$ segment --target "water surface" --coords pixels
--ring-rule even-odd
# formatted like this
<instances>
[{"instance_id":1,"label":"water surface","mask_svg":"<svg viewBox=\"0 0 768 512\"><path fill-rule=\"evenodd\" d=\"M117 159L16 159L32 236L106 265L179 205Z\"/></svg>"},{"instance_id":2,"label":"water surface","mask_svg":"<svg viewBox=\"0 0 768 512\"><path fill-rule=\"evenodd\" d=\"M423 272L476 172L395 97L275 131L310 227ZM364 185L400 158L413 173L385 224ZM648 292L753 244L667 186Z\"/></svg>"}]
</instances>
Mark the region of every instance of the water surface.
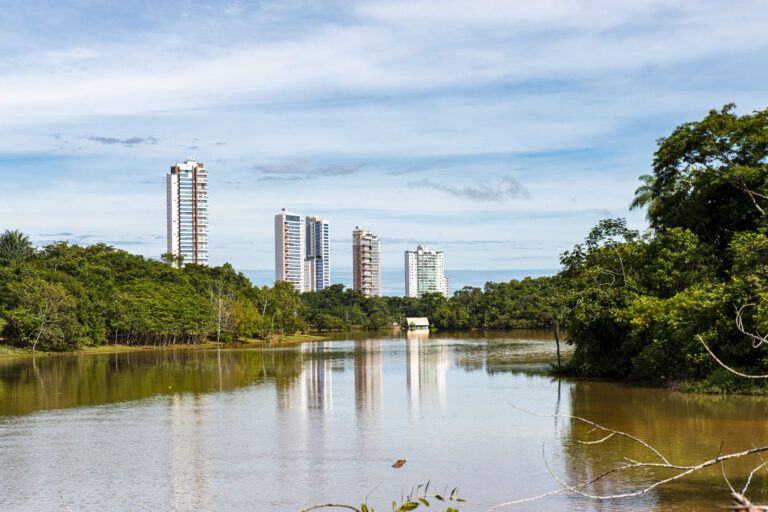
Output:
<instances>
[{"instance_id":1,"label":"water surface","mask_svg":"<svg viewBox=\"0 0 768 512\"><path fill-rule=\"evenodd\" d=\"M359 503L365 498L379 510L389 510L391 501L420 482L460 487L465 511L484 510L494 504L559 488L544 464L544 456L555 473L571 483L592 477L626 458L652 460L648 450L614 438L599 446L579 443L601 437L573 420L535 417L509 406L510 402L535 412L578 415L632 433L657 446L672 462L688 464L716 456L723 440L725 452L768 443L768 401L761 397L728 397L691 395L606 382L552 379L544 371L556 352L548 332L519 331L508 333L479 333L411 338L361 335L328 341L238 350L178 350L0 360L0 510L222 510L294 511L324 501ZM602 503L563 493L509 510L715 510L729 498L726 485L718 467L629 500ZM604 493L624 492L671 473L661 470L616 476L591 490ZM744 485L745 464L726 464L725 470L735 484ZM766 473L756 475L754 497L762 500ZM400 458L408 460L400 470L390 466Z\"/></svg>"}]
</instances>

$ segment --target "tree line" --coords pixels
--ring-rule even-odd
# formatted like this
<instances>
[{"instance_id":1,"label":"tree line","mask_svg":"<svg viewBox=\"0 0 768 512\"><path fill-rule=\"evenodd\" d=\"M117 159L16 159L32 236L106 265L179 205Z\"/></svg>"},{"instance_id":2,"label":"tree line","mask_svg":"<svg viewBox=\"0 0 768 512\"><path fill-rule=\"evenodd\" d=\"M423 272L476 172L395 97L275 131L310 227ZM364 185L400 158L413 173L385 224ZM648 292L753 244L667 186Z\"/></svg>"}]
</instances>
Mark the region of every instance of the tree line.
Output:
<instances>
[{"instance_id":1,"label":"tree line","mask_svg":"<svg viewBox=\"0 0 768 512\"><path fill-rule=\"evenodd\" d=\"M209 338L218 341L231 341L238 338L268 339L277 334L290 334L306 329L305 307L298 292L289 283L279 282L271 287L256 287L228 264L216 267L187 264L177 268L169 255L165 255L165 261L152 260L101 244L84 247L60 242L33 251L29 238L17 231L6 231L0 238L0 333L11 343L36 349L65 350L108 343L158 346L199 343Z\"/></svg>"},{"instance_id":2,"label":"tree line","mask_svg":"<svg viewBox=\"0 0 768 512\"><path fill-rule=\"evenodd\" d=\"M500 283L487 282L483 288L467 286L455 292L449 299L438 293L427 293L418 298L393 296L365 298L360 292L337 284L320 291L303 293L302 299L307 309L307 319L310 325L319 330L344 330L354 327L359 327L369 330L377 330L394 323L405 327L406 317L428 317L432 326L441 330L536 328L553 326L556 312L552 300L555 279L551 277L539 277Z\"/></svg>"},{"instance_id":3,"label":"tree line","mask_svg":"<svg viewBox=\"0 0 768 512\"><path fill-rule=\"evenodd\" d=\"M458 291L449 300L439 294L428 294L420 298L384 297L365 298L360 292L336 284L322 291L300 294L290 283L277 282L271 287L253 286L244 275L228 264L216 267L184 264L175 256L166 253L161 260L152 260L101 243L85 247L59 242L34 250L28 237L18 231L7 231L0 236L0 335L13 344L47 350L67 350L107 343L160 346L199 343L207 339L226 342L241 339L270 339L277 335L317 330L380 329L394 323L402 324L407 316L429 316L436 327L444 329L539 327L552 324L552 307L547 301L552 289L551 278L528 279L506 283L487 283L484 289L468 287Z\"/></svg>"}]
</instances>

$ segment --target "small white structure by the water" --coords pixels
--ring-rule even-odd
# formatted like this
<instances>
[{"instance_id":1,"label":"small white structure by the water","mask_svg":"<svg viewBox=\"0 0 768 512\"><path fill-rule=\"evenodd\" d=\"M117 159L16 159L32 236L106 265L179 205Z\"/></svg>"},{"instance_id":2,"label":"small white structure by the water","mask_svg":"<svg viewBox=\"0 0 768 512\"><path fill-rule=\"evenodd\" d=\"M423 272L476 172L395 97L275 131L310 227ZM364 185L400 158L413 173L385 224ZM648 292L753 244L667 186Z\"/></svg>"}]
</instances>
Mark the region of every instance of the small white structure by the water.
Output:
<instances>
[{"instance_id":1,"label":"small white structure by the water","mask_svg":"<svg viewBox=\"0 0 768 512\"><path fill-rule=\"evenodd\" d=\"M406 319L409 331L429 331L429 321L427 317L408 317Z\"/></svg>"}]
</instances>

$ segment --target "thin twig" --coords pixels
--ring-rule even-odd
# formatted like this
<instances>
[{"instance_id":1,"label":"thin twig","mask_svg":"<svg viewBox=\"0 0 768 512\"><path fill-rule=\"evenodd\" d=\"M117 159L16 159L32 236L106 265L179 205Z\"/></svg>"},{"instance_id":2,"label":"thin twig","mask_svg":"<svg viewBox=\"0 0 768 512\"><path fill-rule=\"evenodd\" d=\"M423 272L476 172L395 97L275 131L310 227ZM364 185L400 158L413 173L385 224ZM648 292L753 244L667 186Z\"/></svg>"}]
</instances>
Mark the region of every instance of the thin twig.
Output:
<instances>
[{"instance_id":1,"label":"thin twig","mask_svg":"<svg viewBox=\"0 0 768 512\"><path fill-rule=\"evenodd\" d=\"M608 440L609 439L616 434L612 432L606 436L598 440L592 441L586 441L576 440L581 444L589 445L594 444L598 444Z\"/></svg>"},{"instance_id":2,"label":"thin twig","mask_svg":"<svg viewBox=\"0 0 768 512\"><path fill-rule=\"evenodd\" d=\"M736 494L735 490L728 479L725 473L723 460L720 463L723 478L734 496ZM720 448L719 449L718 454L718 458L722 453L722 449L724 444L724 440L721 440Z\"/></svg>"},{"instance_id":3,"label":"thin twig","mask_svg":"<svg viewBox=\"0 0 768 512\"><path fill-rule=\"evenodd\" d=\"M613 433L630 439L640 444L656 455L658 457L667 465L671 465L669 461L657 450L650 445L638 438L628 433L608 428L586 419L577 416L560 414L556 415L550 414L538 413L527 410L514 404L510 403L511 406L517 409L532 415L542 417L558 417L571 419L583 422L605 432Z\"/></svg>"},{"instance_id":4,"label":"thin twig","mask_svg":"<svg viewBox=\"0 0 768 512\"><path fill-rule=\"evenodd\" d=\"M344 504L340 504L328 503L326 504L314 505L300 510L299 512L309 512L307 511L323 508L335 507L336 508L344 508L358 512L362 511L356 507L350 505Z\"/></svg>"},{"instance_id":5,"label":"thin twig","mask_svg":"<svg viewBox=\"0 0 768 512\"><path fill-rule=\"evenodd\" d=\"M762 456L760 456L762 463L754 468L750 473L743 489L741 493L742 495L746 494L748 488L751 482L753 475L758 471L763 468L768 469L766 465L768 462L763 460Z\"/></svg>"},{"instance_id":6,"label":"thin twig","mask_svg":"<svg viewBox=\"0 0 768 512\"><path fill-rule=\"evenodd\" d=\"M742 315L745 308L754 306L756 304L752 303L743 305L736 309L736 317L735 322L738 330L743 334L753 339L752 346L753 348L757 348L763 344L768 342L766 337L760 335L747 332L744 328Z\"/></svg>"}]
</instances>

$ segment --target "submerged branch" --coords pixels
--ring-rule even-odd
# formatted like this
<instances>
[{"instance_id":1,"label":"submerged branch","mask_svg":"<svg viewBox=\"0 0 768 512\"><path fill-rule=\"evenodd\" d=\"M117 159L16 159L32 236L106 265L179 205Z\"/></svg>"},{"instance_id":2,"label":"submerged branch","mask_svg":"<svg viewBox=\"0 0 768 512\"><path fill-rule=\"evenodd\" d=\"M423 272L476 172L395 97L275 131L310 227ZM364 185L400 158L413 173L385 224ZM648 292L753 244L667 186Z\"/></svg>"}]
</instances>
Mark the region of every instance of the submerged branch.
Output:
<instances>
[{"instance_id":1,"label":"submerged branch","mask_svg":"<svg viewBox=\"0 0 768 512\"><path fill-rule=\"evenodd\" d=\"M721 446L717 456L713 458L694 465L679 465L669 462L660 452L644 441L628 433L612 429L581 417L570 415L536 413L512 404L517 409L532 415L541 417L566 418L584 423L593 427L590 431L599 430L609 434L596 441L578 441L584 444L595 445L606 441L615 435L624 437L645 447L664 462L640 462L624 457L629 463L615 467L587 481L574 484L569 484L558 476L551 468L545 454L544 445L542 445L542 457L547 470L562 488L536 496L507 502L493 506L487 512L509 506L533 501L567 491L586 498L600 501L634 497L645 494L662 485L682 478L702 469L731 460L754 454L760 456L762 463L753 469L750 473L742 494L737 493L726 479L734 498L734 507L724 507L736 510L768 510L768 507L754 505L743 496L756 472L764 467L768 472L768 461L763 460L761 453L768 451L768 446L756 447L746 450L723 455ZM613 494L591 494L584 489L613 473L641 468L659 468L677 471L674 475L655 481L649 485L633 491Z\"/></svg>"}]
</instances>

